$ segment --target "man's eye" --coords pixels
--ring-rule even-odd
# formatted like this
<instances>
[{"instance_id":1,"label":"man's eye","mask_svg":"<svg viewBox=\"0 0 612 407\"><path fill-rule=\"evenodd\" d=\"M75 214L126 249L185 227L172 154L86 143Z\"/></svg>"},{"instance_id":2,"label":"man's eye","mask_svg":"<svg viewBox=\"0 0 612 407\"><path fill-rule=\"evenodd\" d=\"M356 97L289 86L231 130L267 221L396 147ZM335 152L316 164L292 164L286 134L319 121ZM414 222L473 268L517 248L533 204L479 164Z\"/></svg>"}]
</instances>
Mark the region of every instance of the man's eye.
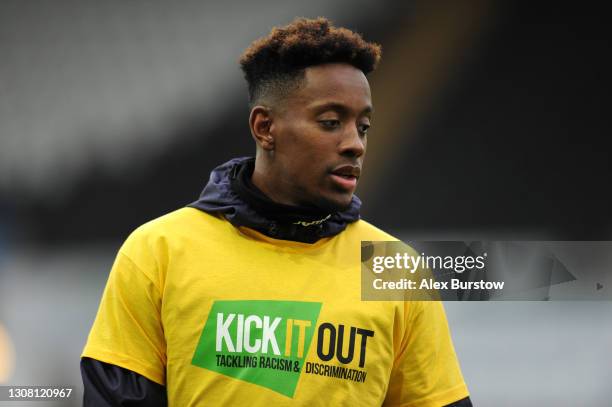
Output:
<instances>
[{"instance_id":1,"label":"man's eye","mask_svg":"<svg viewBox=\"0 0 612 407\"><path fill-rule=\"evenodd\" d=\"M360 124L358 127L358 129L360 133L365 135L370 127L370 125L368 124Z\"/></svg>"},{"instance_id":2,"label":"man's eye","mask_svg":"<svg viewBox=\"0 0 612 407\"><path fill-rule=\"evenodd\" d=\"M319 122L324 128L329 129L334 129L340 126L340 121L338 120L333 119L331 120L320 120Z\"/></svg>"}]
</instances>

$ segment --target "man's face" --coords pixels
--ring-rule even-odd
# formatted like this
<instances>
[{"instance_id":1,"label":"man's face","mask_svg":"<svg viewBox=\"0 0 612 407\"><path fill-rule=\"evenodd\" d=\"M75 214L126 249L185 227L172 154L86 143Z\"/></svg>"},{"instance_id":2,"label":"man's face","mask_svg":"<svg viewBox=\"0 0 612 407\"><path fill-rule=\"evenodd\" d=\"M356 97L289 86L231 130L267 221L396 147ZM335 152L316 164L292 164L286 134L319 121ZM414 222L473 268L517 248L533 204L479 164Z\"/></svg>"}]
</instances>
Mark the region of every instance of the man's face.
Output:
<instances>
[{"instance_id":1,"label":"man's face","mask_svg":"<svg viewBox=\"0 0 612 407\"><path fill-rule=\"evenodd\" d=\"M274 149L271 167L272 173L267 175L275 188L273 199L287 204L316 206L331 211L339 210L349 206L359 178L366 150L366 133L370 124L370 116L372 109L369 84L363 72L351 65L338 63L321 65L306 68L304 83L287 98L273 113L270 132L274 140Z\"/></svg>"}]
</instances>

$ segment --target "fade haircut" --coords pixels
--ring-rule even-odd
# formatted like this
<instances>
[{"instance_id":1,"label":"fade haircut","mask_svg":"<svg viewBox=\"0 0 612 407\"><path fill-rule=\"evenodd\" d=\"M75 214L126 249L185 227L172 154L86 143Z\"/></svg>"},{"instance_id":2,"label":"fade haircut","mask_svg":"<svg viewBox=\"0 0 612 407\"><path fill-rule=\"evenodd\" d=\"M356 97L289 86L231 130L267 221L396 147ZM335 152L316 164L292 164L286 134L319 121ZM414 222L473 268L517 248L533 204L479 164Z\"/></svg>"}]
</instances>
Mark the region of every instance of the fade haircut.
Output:
<instances>
[{"instance_id":1,"label":"fade haircut","mask_svg":"<svg viewBox=\"0 0 612 407\"><path fill-rule=\"evenodd\" d=\"M298 88L305 76L304 71L306 67L328 63L347 63L359 69L366 75L375 69L381 57L381 48L379 44L365 41L359 34L342 27L334 27L328 19L321 17L314 19L298 18L284 27L274 27L268 36L256 40L244 51L240 59L240 64L248 84L249 96L249 104L251 108L260 103L273 103L285 97L292 91Z\"/></svg>"}]
</instances>

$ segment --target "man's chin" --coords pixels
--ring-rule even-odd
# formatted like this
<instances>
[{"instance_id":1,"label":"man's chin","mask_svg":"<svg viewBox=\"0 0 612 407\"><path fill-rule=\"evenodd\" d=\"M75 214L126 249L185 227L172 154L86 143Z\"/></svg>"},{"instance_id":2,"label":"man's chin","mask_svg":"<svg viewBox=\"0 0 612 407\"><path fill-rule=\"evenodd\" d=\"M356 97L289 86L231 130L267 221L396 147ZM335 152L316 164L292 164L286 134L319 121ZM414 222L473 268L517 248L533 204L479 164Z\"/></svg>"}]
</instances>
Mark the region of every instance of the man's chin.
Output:
<instances>
[{"instance_id":1,"label":"man's chin","mask_svg":"<svg viewBox=\"0 0 612 407\"><path fill-rule=\"evenodd\" d=\"M324 197L318 202L316 206L326 212L332 213L341 212L346 210L350 207L352 200L352 193L350 196L344 197L340 199L336 198L332 199Z\"/></svg>"}]
</instances>

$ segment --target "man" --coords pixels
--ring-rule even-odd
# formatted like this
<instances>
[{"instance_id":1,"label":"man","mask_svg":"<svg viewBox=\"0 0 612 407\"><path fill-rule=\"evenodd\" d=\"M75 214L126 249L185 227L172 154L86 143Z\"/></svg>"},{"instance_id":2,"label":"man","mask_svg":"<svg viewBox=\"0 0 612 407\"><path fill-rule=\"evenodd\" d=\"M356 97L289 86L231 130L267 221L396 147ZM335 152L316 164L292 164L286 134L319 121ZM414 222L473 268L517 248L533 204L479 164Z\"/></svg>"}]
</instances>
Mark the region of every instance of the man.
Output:
<instances>
[{"instance_id":1,"label":"man","mask_svg":"<svg viewBox=\"0 0 612 407\"><path fill-rule=\"evenodd\" d=\"M256 146L256 157L234 159L215 169L197 202L140 226L129 236L119 252L108 281L95 322L83 353L82 366L86 405L175 406L218 405L314 405L471 406L451 342L442 305L438 302L365 302L360 300L360 240L397 240L359 218L360 200L353 194L361 173L373 107L366 75L375 68L380 58L380 47L343 28L335 28L325 19L299 19L250 45L240 62L249 86L251 109L249 124Z\"/></svg>"}]
</instances>

